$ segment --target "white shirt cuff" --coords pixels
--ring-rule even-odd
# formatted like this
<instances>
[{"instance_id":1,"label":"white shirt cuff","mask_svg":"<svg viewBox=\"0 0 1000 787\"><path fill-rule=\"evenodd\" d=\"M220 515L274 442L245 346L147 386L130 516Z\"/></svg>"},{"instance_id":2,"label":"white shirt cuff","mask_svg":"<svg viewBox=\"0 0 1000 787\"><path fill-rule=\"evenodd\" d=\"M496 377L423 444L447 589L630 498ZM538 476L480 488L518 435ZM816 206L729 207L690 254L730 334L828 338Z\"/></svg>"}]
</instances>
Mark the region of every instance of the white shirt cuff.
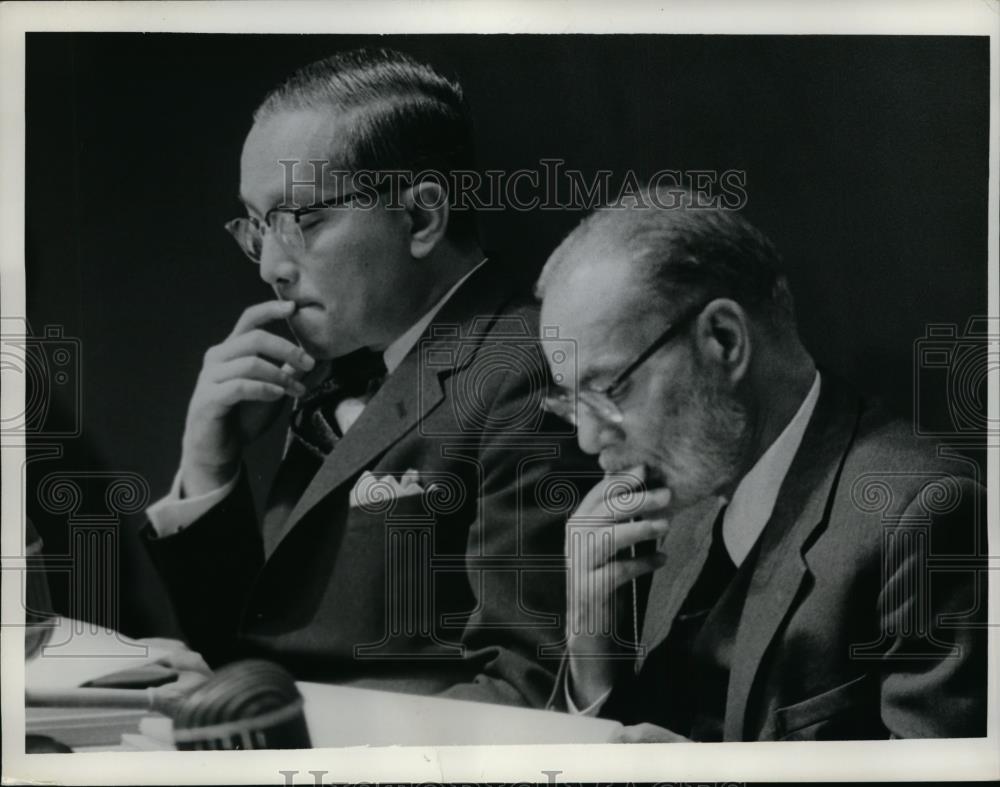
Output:
<instances>
[{"instance_id":1,"label":"white shirt cuff","mask_svg":"<svg viewBox=\"0 0 1000 787\"><path fill-rule=\"evenodd\" d=\"M612 689L610 688L588 706L582 710L578 709L573 699L570 687L571 681L571 677L567 668L564 686L565 697L568 711L573 715L588 716L592 717L597 715L607 700L611 693Z\"/></svg>"},{"instance_id":2,"label":"white shirt cuff","mask_svg":"<svg viewBox=\"0 0 1000 787\"><path fill-rule=\"evenodd\" d=\"M159 537L165 537L176 534L196 521L231 493L235 487L239 478L239 474L222 487L195 497L181 498L181 475L179 469L168 494L147 508L146 513L154 529Z\"/></svg>"}]
</instances>

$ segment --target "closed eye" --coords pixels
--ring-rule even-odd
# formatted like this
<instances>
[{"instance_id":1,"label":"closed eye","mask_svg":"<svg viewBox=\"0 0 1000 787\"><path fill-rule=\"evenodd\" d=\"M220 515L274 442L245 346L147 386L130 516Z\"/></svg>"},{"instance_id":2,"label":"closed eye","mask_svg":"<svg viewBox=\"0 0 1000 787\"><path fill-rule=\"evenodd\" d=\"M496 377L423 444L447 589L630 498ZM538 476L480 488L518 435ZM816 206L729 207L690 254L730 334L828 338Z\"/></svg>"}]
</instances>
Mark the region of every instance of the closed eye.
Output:
<instances>
[{"instance_id":1,"label":"closed eye","mask_svg":"<svg viewBox=\"0 0 1000 787\"><path fill-rule=\"evenodd\" d=\"M298 222L302 230L307 230L316 226L321 223L322 219L320 212L311 210L300 214L299 213Z\"/></svg>"},{"instance_id":2,"label":"closed eye","mask_svg":"<svg viewBox=\"0 0 1000 787\"><path fill-rule=\"evenodd\" d=\"M632 378L628 377L616 384L612 384L602 389L595 389L595 393L601 393L613 401L617 402L623 399L627 394L631 386Z\"/></svg>"},{"instance_id":3,"label":"closed eye","mask_svg":"<svg viewBox=\"0 0 1000 787\"><path fill-rule=\"evenodd\" d=\"M554 383L550 383L548 392L550 397L567 401L571 399L571 393L566 388Z\"/></svg>"}]
</instances>

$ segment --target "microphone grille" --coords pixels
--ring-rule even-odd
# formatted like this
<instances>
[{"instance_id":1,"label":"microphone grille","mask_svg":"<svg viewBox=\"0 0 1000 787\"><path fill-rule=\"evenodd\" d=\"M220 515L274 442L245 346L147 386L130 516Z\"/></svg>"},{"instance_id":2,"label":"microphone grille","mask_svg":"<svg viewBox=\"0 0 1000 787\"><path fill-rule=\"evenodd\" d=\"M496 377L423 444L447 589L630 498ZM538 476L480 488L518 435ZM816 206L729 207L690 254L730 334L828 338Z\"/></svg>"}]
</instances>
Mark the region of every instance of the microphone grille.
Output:
<instances>
[{"instance_id":1,"label":"microphone grille","mask_svg":"<svg viewBox=\"0 0 1000 787\"><path fill-rule=\"evenodd\" d=\"M250 659L226 665L179 703L173 714L175 742L178 748L187 750L307 748L311 745L302 709L303 701L292 676L280 665L262 659Z\"/></svg>"}]
</instances>

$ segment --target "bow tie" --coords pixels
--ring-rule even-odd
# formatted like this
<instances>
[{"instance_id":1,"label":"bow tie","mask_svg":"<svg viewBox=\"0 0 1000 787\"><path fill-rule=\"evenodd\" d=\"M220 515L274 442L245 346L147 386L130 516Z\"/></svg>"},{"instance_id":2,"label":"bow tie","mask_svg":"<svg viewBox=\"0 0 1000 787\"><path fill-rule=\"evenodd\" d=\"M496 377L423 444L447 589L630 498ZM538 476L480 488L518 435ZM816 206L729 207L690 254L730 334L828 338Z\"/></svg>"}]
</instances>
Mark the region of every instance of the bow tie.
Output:
<instances>
[{"instance_id":1,"label":"bow tie","mask_svg":"<svg viewBox=\"0 0 1000 787\"><path fill-rule=\"evenodd\" d=\"M291 428L292 435L314 454L324 457L330 452L341 436L334 414L337 407L343 400L349 398L370 399L382 384L387 372L381 353L362 348L332 361L329 374L325 380L301 397L292 413Z\"/></svg>"}]
</instances>

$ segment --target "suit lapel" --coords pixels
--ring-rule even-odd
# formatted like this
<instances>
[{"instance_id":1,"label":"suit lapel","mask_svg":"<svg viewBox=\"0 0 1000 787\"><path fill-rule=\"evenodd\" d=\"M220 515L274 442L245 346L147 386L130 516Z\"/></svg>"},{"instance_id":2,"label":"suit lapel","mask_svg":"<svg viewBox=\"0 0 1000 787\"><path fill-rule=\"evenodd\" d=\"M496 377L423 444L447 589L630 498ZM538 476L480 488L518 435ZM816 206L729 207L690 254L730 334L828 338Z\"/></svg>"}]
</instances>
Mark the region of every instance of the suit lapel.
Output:
<instances>
[{"instance_id":1,"label":"suit lapel","mask_svg":"<svg viewBox=\"0 0 1000 787\"><path fill-rule=\"evenodd\" d=\"M401 439L444 400L443 379L470 360L473 353L458 353L459 345L470 343L465 337L479 333L469 329L479 314L492 319L504 300L509 297L509 286L503 286L497 279L496 265L488 262L472 275L438 313L420 341L389 376L333 450L326 458L282 525L272 533L265 533L265 554L269 557L288 534L319 502L368 466L378 457ZM428 358L435 359L432 367L425 362Z\"/></svg>"},{"instance_id":2,"label":"suit lapel","mask_svg":"<svg viewBox=\"0 0 1000 787\"><path fill-rule=\"evenodd\" d=\"M411 353L387 379L384 385L366 406L358 418L326 458L285 520L275 533L266 535L265 549L268 556L304 516L327 495L366 466L372 460L397 442L415 426L419 420L437 406L443 397L438 375L432 371L425 375L419 375L418 357ZM420 393L415 396L418 385Z\"/></svg>"},{"instance_id":3,"label":"suit lapel","mask_svg":"<svg viewBox=\"0 0 1000 787\"><path fill-rule=\"evenodd\" d=\"M704 565L711 543L712 527L720 508L721 500L712 498L689 509L674 519L660 549L666 556L666 563L653 575L640 640L641 648L635 663L635 672L639 672L652 650L666 639L678 612Z\"/></svg>"},{"instance_id":4,"label":"suit lapel","mask_svg":"<svg viewBox=\"0 0 1000 787\"><path fill-rule=\"evenodd\" d=\"M764 654L789 610L808 571L804 553L812 535L827 518L829 498L855 430L859 409L859 401L828 375L823 375L821 397L784 482L773 512L756 547L757 558L733 649L734 656L728 688L724 740L742 740L749 695Z\"/></svg>"}]
</instances>

